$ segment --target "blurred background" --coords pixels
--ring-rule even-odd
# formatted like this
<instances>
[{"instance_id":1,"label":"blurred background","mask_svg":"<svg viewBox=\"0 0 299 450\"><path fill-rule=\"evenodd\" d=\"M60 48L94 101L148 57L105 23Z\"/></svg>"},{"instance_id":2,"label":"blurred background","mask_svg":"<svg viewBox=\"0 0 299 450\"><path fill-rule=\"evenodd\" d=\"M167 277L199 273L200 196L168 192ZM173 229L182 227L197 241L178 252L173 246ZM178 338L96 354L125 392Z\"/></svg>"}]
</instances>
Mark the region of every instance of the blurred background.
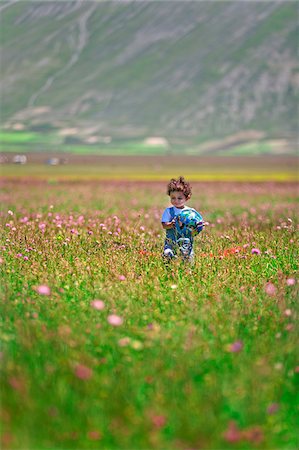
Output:
<instances>
[{"instance_id":1,"label":"blurred background","mask_svg":"<svg viewBox=\"0 0 299 450\"><path fill-rule=\"evenodd\" d=\"M244 171L273 170L296 178L298 138L298 3L293 1L202 1L198 2L114 1L12 1L1 1L1 168L9 175L10 165L42 164L52 166L62 166L71 173L74 165L93 167L85 173L102 176L115 173L117 168L127 166L131 176L158 177L172 164L175 170L185 166L191 177L195 178L214 171L215 177L238 167L241 175ZM97 171L96 166L106 167L105 171Z\"/></svg>"}]
</instances>

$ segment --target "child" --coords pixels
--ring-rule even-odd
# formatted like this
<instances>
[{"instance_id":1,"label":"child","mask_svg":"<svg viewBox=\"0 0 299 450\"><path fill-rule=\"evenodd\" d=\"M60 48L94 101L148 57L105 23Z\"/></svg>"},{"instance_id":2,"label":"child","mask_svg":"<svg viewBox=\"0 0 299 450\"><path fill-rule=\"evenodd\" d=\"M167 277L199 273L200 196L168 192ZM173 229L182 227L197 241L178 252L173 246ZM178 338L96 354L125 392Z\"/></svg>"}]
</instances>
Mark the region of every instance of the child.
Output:
<instances>
[{"instance_id":1,"label":"child","mask_svg":"<svg viewBox=\"0 0 299 450\"><path fill-rule=\"evenodd\" d=\"M184 177L181 176L177 179L171 179L167 187L167 193L170 197L170 201L173 206L165 209L162 216L161 222L163 227L166 231L166 237L164 245L164 256L168 259L174 258L178 248L185 259L193 260L194 253L193 250L193 239L190 235L190 239L186 239L181 236L179 236L175 228L176 216L181 213L185 209L194 209L184 205L191 197L191 187L189 183L185 181Z\"/></svg>"}]
</instances>

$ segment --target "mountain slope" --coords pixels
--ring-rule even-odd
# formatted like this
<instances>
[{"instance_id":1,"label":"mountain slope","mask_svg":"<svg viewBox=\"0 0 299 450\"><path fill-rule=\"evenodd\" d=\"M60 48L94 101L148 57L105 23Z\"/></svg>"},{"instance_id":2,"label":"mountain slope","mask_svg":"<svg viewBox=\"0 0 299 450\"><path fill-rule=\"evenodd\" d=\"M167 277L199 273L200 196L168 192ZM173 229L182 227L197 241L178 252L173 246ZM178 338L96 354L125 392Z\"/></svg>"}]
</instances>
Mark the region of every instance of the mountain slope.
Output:
<instances>
[{"instance_id":1,"label":"mountain slope","mask_svg":"<svg viewBox=\"0 0 299 450\"><path fill-rule=\"evenodd\" d=\"M28 127L38 123L51 127L75 127L114 137L142 137L152 135L162 135L174 142L200 142L222 138L246 130L257 130L270 137L295 137L297 129L297 108L299 79L297 74L297 6L295 2L144 2L91 2L87 1L49 2L22 1L3 4L1 14L1 86L2 120L8 125L20 121Z\"/></svg>"}]
</instances>

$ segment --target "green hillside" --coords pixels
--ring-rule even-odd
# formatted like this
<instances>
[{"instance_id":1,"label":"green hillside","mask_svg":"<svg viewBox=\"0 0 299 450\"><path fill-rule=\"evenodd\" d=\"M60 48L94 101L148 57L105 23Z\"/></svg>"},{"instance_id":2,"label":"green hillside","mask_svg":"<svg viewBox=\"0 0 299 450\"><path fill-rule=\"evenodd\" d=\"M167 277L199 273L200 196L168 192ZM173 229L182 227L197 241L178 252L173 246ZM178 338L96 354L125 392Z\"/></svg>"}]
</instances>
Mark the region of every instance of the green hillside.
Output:
<instances>
[{"instance_id":1,"label":"green hillside","mask_svg":"<svg viewBox=\"0 0 299 450\"><path fill-rule=\"evenodd\" d=\"M12 129L50 134L45 147L67 144L93 150L115 148L115 142L129 143L136 140L142 147L145 137L161 136L167 139L171 148L185 149L192 153L213 151L221 148L222 139L230 139L230 147L253 141L287 139L289 152L297 132L298 75L297 71L297 2L280 1L262 2L115 2L58 2L12 1L1 3L1 116L3 127L8 133ZM213 150L205 146L209 141L217 142ZM5 150L11 149L4 138Z\"/></svg>"}]
</instances>

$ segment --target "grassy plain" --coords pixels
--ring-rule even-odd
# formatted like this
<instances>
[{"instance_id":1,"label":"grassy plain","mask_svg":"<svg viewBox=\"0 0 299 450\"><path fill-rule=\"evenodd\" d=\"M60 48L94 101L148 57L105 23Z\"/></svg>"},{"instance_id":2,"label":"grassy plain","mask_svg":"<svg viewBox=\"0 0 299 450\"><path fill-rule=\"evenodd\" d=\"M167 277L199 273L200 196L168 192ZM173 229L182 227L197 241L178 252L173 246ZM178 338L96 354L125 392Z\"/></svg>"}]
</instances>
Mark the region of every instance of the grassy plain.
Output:
<instances>
[{"instance_id":1,"label":"grassy plain","mask_svg":"<svg viewBox=\"0 0 299 450\"><path fill-rule=\"evenodd\" d=\"M0 168L1 174L7 178L16 179L28 179L32 178L54 182L65 180L73 181L92 180L113 180L166 181L176 174L182 173L192 181L298 181L298 158L294 156L243 156L239 157L233 156L212 156L149 155L145 156L129 155L110 156L106 155L80 155L64 153L27 153L28 164L19 166L11 163L13 157L8 153L3 153L3 157L7 160L8 164L2 164ZM45 162L54 157L67 161L66 165L49 166Z\"/></svg>"},{"instance_id":2,"label":"grassy plain","mask_svg":"<svg viewBox=\"0 0 299 450\"><path fill-rule=\"evenodd\" d=\"M260 140L253 136L249 137L245 132L228 137L224 139L209 141L202 140L197 143L173 142L166 144L152 145L142 138L126 139L108 138L108 142L98 142L94 144L88 144L86 136L75 135L66 137L56 130L36 131L24 130L20 131L0 129L0 145L1 151L9 155L16 153L27 153L34 160L45 159L49 153L62 152L70 159L91 158L101 158L109 156L116 157L128 156L137 158L154 156L160 158L164 156L179 158L181 154L187 157L196 157L200 156L208 159L207 154L220 157L224 156L241 157L253 156L264 157L278 156L282 158L295 157L297 153L296 139L266 139Z\"/></svg>"},{"instance_id":3,"label":"grassy plain","mask_svg":"<svg viewBox=\"0 0 299 450\"><path fill-rule=\"evenodd\" d=\"M296 321L298 317L297 184L290 182L194 182L190 204L200 211L208 223L195 242L196 260L191 268L179 260L166 267L161 257L164 236L160 226L161 213L168 204L164 182L73 180L24 176L26 167L13 167L22 170L23 176L3 177L1 205L1 297L1 392L2 448L7 449L233 449L295 449L298 443L296 384L299 376Z\"/></svg>"}]
</instances>

